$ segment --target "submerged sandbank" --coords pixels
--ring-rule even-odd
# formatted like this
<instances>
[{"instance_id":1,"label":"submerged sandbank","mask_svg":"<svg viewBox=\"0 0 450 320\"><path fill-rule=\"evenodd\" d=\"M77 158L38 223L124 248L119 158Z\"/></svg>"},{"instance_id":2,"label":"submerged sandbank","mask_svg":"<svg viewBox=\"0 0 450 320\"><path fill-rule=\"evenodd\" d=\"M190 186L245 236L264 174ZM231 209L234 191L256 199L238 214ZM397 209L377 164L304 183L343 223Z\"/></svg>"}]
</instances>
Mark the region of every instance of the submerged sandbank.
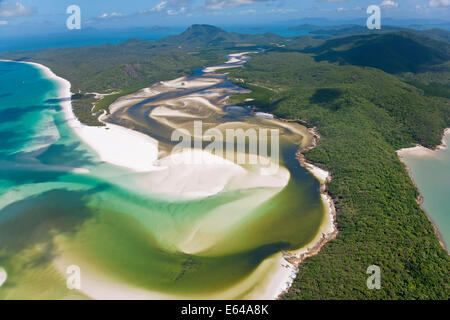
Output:
<instances>
[{"instance_id":1,"label":"submerged sandbank","mask_svg":"<svg viewBox=\"0 0 450 320\"><path fill-rule=\"evenodd\" d=\"M217 66L207 67L203 69L203 72L208 73L213 73L220 70L227 69L235 67L240 67L244 65L246 61L245 59L249 59L250 58L245 55L252 53L258 53L256 52L245 52L241 53L237 53L233 54L228 54L229 60L227 61L222 65Z\"/></svg>"},{"instance_id":2,"label":"submerged sandbank","mask_svg":"<svg viewBox=\"0 0 450 320\"><path fill-rule=\"evenodd\" d=\"M279 267L273 274L268 281L268 285L270 293L265 292L261 297L275 299L281 294L289 289L297 274L299 263L307 257L317 253L325 243L336 235L335 220L335 210L333 201L329 195L325 192L325 185L331 178L328 172L303 161L302 165L316 177L322 185L321 190L321 200L324 206L326 212L321 226L317 232L315 237L305 246L292 252L286 253L278 257ZM220 112L220 108L213 104L208 100L206 95L200 95L196 94L195 96L172 99L164 102L166 106L175 107L186 107L186 103L190 98L200 104L212 105L210 108ZM193 80L195 85L190 85L188 78L181 78L164 85L173 89L180 89L192 87L207 87L209 83L207 79L197 80ZM170 109L160 106L150 112L150 116L157 118L159 116L164 117L174 117L178 116L185 117L188 110L182 109L183 111ZM295 127L293 123L285 123L281 122L276 124L302 136L304 132ZM265 114L262 118L266 118L267 123L274 123L278 120L273 119L273 115ZM209 67L202 70L205 72L214 72L221 69L216 67ZM166 125L174 126L163 119L159 120ZM190 248L184 247L185 250L192 252ZM208 97L214 96L210 91ZM301 146L306 148L306 145ZM236 56L243 56L241 54Z\"/></svg>"},{"instance_id":3,"label":"submerged sandbank","mask_svg":"<svg viewBox=\"0 0 450 320\"><path fill-rule=\"evenodd\" d=\"M112 124L106 123L106 127L86 127L78 121L72 111L70 102L63 99L62 103L68 123L78 136L98 154L101 160L116 165L128 168L142 173L142 188L148 187L152 192L182 195L189 198L206 197L227 190L260 187L275 188L271 191L273 196L286 185L289 179L289 174L282 170L280 177L261 178L253 173L246 172L243 168L232 163L227 163L223 166L213 165L208 175L216 178L212 186L209 178L204 181L198 178L204 173L205 168L201 166L195 167L186 166L177 167L173 165L170 157L161 158L159 162L158 141L144 134ZM250 299L273 299L289 288L296 275L297 266L295 262L289 262L293 256L299 257L314 253L317 247L323 244L324 234L333 229L333 220L327 215L324 219L321 227L314 239L301 250L285 255L281 253L265 260L256 268L248 278L238 285L239 289L233 288L231 292L214 295L210 295L211 298L232 298L236 292L243 291L249 283L258 283L258 289L242 297ZM139 292L135 295L128 291L126 284L122 286L109 279L102 281L92 282L92 297L103 299L112 298L118 298L107 288L116 288L115 293L122 297L167 298L167 295L152 292L147 290ZM46 75L60 84L60 92L61 98L70 98L70 83L56 76L46 67L39 65ZM193 242L187 241L180 244L180 248L185 252L197 253L209 249ZM332 201L321 194L322 200L328 213L333 209ZM182 83L178 80L167 87L183 88L190 87L189 83ZM190 97L199 103L203 97ZM143 93L152 95L156 92L147 91ZM324 178L325 173L321 172L319 179ZM266 273L270 268L270 277ZM239 219L238 212L233 212ZM60 272L65 276L64 269ZM193 87L201 84L197 82ZM167 114L167 109L162 111ZM171 177L177 177L170 181Z\"/></svg>"},{"instance_id":4,"label":"submerged sandbank","mask_svg":"<svg viewBox=\"0 0 450 320\"><path fill-rule=\"evenodd\" d=\"M148 191L158 194L189 198L199 198L211 196L225 190L232 190L229 188L239 188L237 181L241 181L242 188L255 187L271 187L282 188L287 184L289 177L285 170L281 170L280 175L255 178L253 173L229 161L224 161L206 152L195 150L185 150L181 157L188 158L194 157L202 160L199 164L188 166L178 165L180 155L171 155L159 160L158 141L147 135L121 126L102 121L103 115L98 118L106 125L102 127L96 127L84 125L78 120L73 112L71 102L70 82L54 74L51 69L40 64L24 62L32 65L40 69L46 77L58 83L61 104L65 113L67 122L80 139L97 153L101 161L130 169L137 172L152 172L137 180L140 186ZM218 81L192 81L192 85L184 77L172 81L160 82L164 86L175 88L184 87L190 87L199 88L214 85ZM127 96L114 103L115 111L128 104L150 96L156 96L159 92L150 88L145 88L132 95L132 100ZM208 179L197 179L204 169L215 175L214 186L208 183ZM198 96L185 99L196 101L214 109L219 109L206 99ZM239 176L235 172L240 172Z\"/></svg>"},{"instance_id":5,"label":"submerged sandbank","mask_svg":"<svg viewBox=\"0 0 450 320\"><path fill-rule=\"evenodd\" d=\"M158 142L150 137L141 133L126 128L111 124L107 124L103 127L97 127L87 126L81 123L76 117L72 110L71 97L72 95L70 90L71 86L70 82L54 74L51 69L41 64L30 62L19 62L32 65L40 70L49 79L54 81L58 84L59 88L60 103L63 109L68 124L82 141L84 142L96 152L101 160L116 165L125 167L135 171L147 171L155 169L153 162L156 161L158 154L157 148Z\"/></svg>"}]
</instances>

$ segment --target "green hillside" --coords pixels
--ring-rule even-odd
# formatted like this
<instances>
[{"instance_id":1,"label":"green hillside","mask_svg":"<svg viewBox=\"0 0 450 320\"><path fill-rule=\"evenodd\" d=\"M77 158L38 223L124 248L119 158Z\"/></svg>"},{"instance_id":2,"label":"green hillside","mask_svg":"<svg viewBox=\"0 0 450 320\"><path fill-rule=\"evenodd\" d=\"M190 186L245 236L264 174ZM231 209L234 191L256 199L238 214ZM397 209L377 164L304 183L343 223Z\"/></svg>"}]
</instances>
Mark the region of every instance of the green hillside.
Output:
<instances>
[{"instance_id":1,"label":"green hillside","mask_svg":"<svg viewBox=\"0 0 450 320\"><path fill-rule=\"evenodd\" d=\"M408 32L397 32L393 33L366 35L357 35L345 37L334 38L317 47L311 48L307 52L316 54L316 61L328 61L363 66L368 66L380 69L386 72L396 74L406 72L419 72L432 66L446 62L450 59L450 44L447 42L439 41L429 38L422 37L416 34Z\"/></svg>"},{"instance_id":2,"label":"green hillside","mask_svg":"<svg viewBox=\"0 0 450 320\"><path fill-rule=\"evenodd\" d=\"M219 48L220 47L248 47L269 46L277 44L285 44L287 40L280 36L272 33L258 34L242 34L227 32L217 27L209 25L192 25L180 35L170 36L161 40L162 43L175 44L186 46L203 46Z\"/></svg>"},{"instance_id":3,"label":"green hillside","mask_svg":"<svg viewBox=\"0 0 450 320\"><path fill-rule=\"evenodd\" d=\"M279 53L273 52L256 56L241 70L234 70L231 75L236 83L261 88L266 94L257 93L233 97L233 102L242 103L247 98L256 98L259 107L285 118L302 118L317 128L322 137L318 146L305 154L307 159L332 173L333 179L328 188L337 208L338 237L327 244L318 255L308 259L301 265L299 274L293 286L283 299L449 299L450 261L448 254L440 245L429 220L416 201L419 194L394 151L418 143L428 146L439 144L442 130L450 125L450 100L425 96L420 90L380 70L348 65L340 66L326 62L316 62L312 56L299 53ZM366 268L371 265L379 265L382 271L382 290L368 290L366 286Z\"/></svg>"},{"instance_id":4,"label":"green hillside","mask_svg":"<svg viewBox=\"0 0 450 320\"><path fill-rule=\"evenodd\" d=\"M271 34L257 35L244 35L226 32L219 28L207 25L193 25L180 35L167 37L157 41L148 41L136 39L132 39L117 45L108 44L104 45L69 48L57 48L20 52L8 52L0 54L0 58L15 60L31 61L43 64L49 67L58 75L70 81L72 85L72 92L79 93L73 101L74 112L83 123L96 126L103 125L97 120L98 112L107 111L111 103L121 96L138 90L155 82L172 79L190 74L194 70L203 66L223 63L227 53L251 49L276 46L286 40L279 36ZM92 92L111 94L98 101L93 98Z\"/></svg>"},{"instance_id":5,"label":"green hillside","mask_svg":"<svg viewBox=\"0 0 450 320\"><path fill-rule=\"evenodd\" d=\"M66 48L57 48L20 52L7 52L0 55L3 59L19 60L35 62L48 66L58 75L70 81L72 85L72 92L80 93L73 98L73 106L76 116L85 124L97 126L102 124L97 120L98 114L102 109L108 110L110 104L122 95L134 92L155 82L172 79L190 74L194 69L224 62L226 52L221 49L212 49L204 47L194 50L188 50L179 47L180 43L170 45L163 41L147 41L136 39L132 39L117 45L107 45ZM112 94L98 101L88 94L93 92Z\"/></svg>"},{"instance_id":6,"label":"green hillside","mask_svg":"<svg viewBox=\"0 0 450 320\"><path fill-rule=\"evenodd\" d=\"M229 79L253 92L231 97L231 103L250 104L284 118L303 119L317 128L322 137L318 146L305 154L307 159L332 173L333 179L328 188L338 210L339 236L323 248L320 254L308 259L301 265L299 275L290 291L285 295L285 299L449 299L450 260L446 251L441 248L431 224L417 202L418 193L395 151L418 143L431 147L439 144L443 129L450 126L450 86L449 43L441 40L448 36L443 31L385 33L337 37L326 40L303 36L287 39L272 34L256 35L239 35L206 25L194 25L180 35L154 41L130 40L121 44L3 53L1 58L38 62L50 67L56 74L69 80L73 84L75 114L85 123L98 126L97 116L91 113L106 110L115 99L152 83L185 75L200 67L224 62L224 54L242 49L262 47L268 50L257 55L241 69L231 71ZM366 288L366 267L376 264L382 268L382 290L371 291ZM106 98L96 101L91 92L110 93ZM244 102L251 97L254 101Z\"/></svg>"}]
</instances>

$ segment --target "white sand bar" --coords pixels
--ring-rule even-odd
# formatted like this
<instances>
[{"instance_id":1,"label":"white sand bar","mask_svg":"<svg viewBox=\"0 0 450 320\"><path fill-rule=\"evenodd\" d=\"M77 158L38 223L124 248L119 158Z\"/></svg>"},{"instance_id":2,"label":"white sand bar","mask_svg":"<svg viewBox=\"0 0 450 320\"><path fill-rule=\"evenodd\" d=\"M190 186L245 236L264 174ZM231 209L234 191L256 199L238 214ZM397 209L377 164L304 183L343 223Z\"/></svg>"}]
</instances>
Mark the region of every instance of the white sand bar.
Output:
<instances>
[{"instance_id":1,"label":"white sand bar","mask_svg":"<svg viewBox=\"0 0 450 320\"><path fill-rule=\"evenodd\" d=\"M108 124L104 127L95 127L83 125L76 117L73 112L70 99L71 95L70 89L71 85L69 81L55 75L48 67L35 63L28 63L38 68L44 73L46 77L57 82L60 86L59 93L61 104L65 113L66 119L69 125L80 138L85 143L96 152L101 160L119 166L125 167L135 171L149 171L157 169L154 164L158 156L158 142L150 137L141 133L112 124Z\"/></svg>"}]
</instances>

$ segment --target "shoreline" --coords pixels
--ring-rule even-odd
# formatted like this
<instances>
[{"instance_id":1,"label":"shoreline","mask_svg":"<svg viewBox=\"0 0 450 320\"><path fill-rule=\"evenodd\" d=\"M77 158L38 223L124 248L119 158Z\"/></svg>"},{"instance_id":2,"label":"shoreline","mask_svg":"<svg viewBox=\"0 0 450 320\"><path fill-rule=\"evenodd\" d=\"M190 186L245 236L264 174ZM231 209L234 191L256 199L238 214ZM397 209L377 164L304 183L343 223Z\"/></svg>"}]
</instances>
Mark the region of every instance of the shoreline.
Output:
<instances>
[{"instance_id":1,"label":"shoreline","mask_svg":"<svg viewBox=\"0 0 450 320\"><path fill-rule=\"evenodd\" d=\"M77 137L93 150L102 161L130 169L136 172L146 172L158 170L153 163L158 157L158 142L152 138L139 132L123 127L102 121L103 115L99 116L99 121L105 123L106 127L93 127L82 124L75 115L72 108L71 99L72 94L70 90L71 86L69 81L58 76L49 68L40 64L32 62L1 60L8 62L18 62L32 65L41 71L47 79L55 81L59 85L58 92L61 106L68 124ZM302 248L295 250L290 253L281 252L280 265L272 275L268 275L264 291L259 294L262 296L277 299L290 289L298 273L299 264L307 258L318 253L323 246L337 234L334 203L331 197L326 193L326 184L332 180L328 172L308 163L298 155L300 164L306 168L310 173L318 179L321 184L320 193L322 201L327 212L326 216L313 240L312 240ZM313 132L313 140L308 148L299 150L299 154L309 148L315 148L320 137ZM155 159L150 163L138 159ZM116 150L126 150L117 154ZM244 54L235 54L236 57Z\"/></svg>"},{"instance_id":2,"label":"shoreline","mask_svg":"<svg viewBox=\"0 0 450 320\"><path fill-rule=\"evenodd\" d=\"M419 144L416 145L412 147L400 149L396 151L399 156L409 155L418 156L428 156L432 155L432 151L433 152L449 148L445 140L446 135L450 135L450 128L445 128L441 137L441 144L433 148L434 149L427 148Z\"/></svg>"},{"instance_id":3,"label":"shoreline","mask_svg":"<svg viewBox=\"0 0 450 320\"><path fill-rule=\"evenodd\" d=\"M331 182L332 178L330 173L308 162L307 161L303 153L316 147L321 138L317 131L316 127L308 129L308 130L313 136L312 142L308 147L299 149L296 155L300 165L309 171L320 183L320 193L322 201L327 211L329 228L327 230L323 230L323 224L315 238L308 244L302 248L296 250L291 253L285 251L283 255L285 260L293 269L290 281L282 292L278 295L276 299L279 300L290 290L298 274L300 266L307 258L314 256L320 253L321 249L330 241L336 238L338 232L336 215L337 213L333 198L327 193L327 184Z\"/></svg>"},{"instance_id":4,"label":"shoreline","mask_svg":"<svg viewBox=\"0 0 450 320\"><path fill-rule=\"evenodd\" d=\"M279 260L280 264L275 272L267 278L266 289L258 295L267 299L277 300L290 289L298 273L299 265L307 258L318 254L323 246L337 236L336 211L333 200L330 195L326 192L326 186L332 179L330 173L304 160L302 152L306 151L315 147L320 139L320 135L313 129L307 129L312 136L311 143L306 147L300 146L297 155L300 164L310 172L320 183L320 196L323 204L326 211L324 219L315 237L308 243L301 248L288 252L282 251L281 256ZM165 85L184 88L189 85L187 79L183 77L161 83ZM215 72L221 70L214 67L207 67L202 70L205 72ZM245 53L229 54L229 57L234 58L238 57L245 58ZM287 121L284 119L280 119L273 117L274 120L279 120L283 122L290 122L296 121L305 123L302 119ZM193 83L202 87L205 83ZM218 108L212 104L213 109ZM241 67L241 65L235 67Z\"/></svg>"},{"instance_id":5,"label":"shoreline","mask_svg":"<svg viewBox=\"0 0 450 320\"><path fill-rule=\"evenodd\" d=\"M419 144L413 147L409 148L404 148L396 151L398 157L405 167L408 174L411 180L418 191L419 195L416 201L432 225L436 236L440 244L445 251L450 255L449 249L445 243L437 225L433 220L431 216L423 206L424 200L425 199L420 190L420 189L414 179L411 168L403 161L403 157L407 156L428 157L433 157L436 155L434 153L440 150L447 149L448 146L445 140L446 135L450 134L450 128L446 128L443 133L441 140L441 144L432 149L427 148Z\"/></svg>"},{"instance_id":6,"label":"shoreline","mask_svg":"<svg viewBox=\"0 0 450 320\"><path fill-rule=\"evenodd\" d=\"M65 118L69 126L78 137L97 154L100 160L121 167L127 168L136 172L140 172L153 171L158 169L152 164L157 160L158 152L158 142L152 138L139 132L120 126L103 122L101 119L103 115L99 116L98 120L106 125L102 127L88 126L81 123L75 115L72 108L71 99L71 83L67 80L58 76L48 67L38 63L32 62L5 60L0 60L6 62L13 62L27 64L31 65L40 70L47 79L54 81L59 85L58 94ZM117 149L123 150L120 153L116 152Z\"/></svg>"}]
</instances>

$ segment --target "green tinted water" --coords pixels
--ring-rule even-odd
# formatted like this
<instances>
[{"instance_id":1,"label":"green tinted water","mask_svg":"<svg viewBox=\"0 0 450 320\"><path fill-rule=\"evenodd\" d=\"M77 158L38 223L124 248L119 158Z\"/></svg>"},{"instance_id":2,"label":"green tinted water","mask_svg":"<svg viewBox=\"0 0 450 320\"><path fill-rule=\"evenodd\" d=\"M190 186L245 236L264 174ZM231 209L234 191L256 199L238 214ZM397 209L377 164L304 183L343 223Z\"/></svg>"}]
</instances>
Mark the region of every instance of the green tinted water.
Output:
<instances>
[{"instance_id":1,"label":"green tinted water","mask_svg":"<svg viewBox=\"0 0 450 320\"><path fill-rule=\"evenodd\" d=\"M286 144L282 152L284 166L291 172L291 181L282 191L276 188L258 188L220 193L214 196L197 200L172 201L140 193L129 182L136 173L100 162L97 155L81 142L68 126L58 101L58 88L56 83L45 78L37 68L26 64L0 62L0 251L0 265L8 272L8 279L0 289L0 299L68 299L107 297L120 291L130 297L155 298L238 298L257 297L263 286L280 267L280 251L298 249L309 243L318 233L326 212L319 196L319 184L295 159L296 145ZM82 290L67 290L65 268L70 265L79 265L82 272ZM73 167L89 169L91 173L81 174L72 172Z\"/></svg>"}]
</instances>

